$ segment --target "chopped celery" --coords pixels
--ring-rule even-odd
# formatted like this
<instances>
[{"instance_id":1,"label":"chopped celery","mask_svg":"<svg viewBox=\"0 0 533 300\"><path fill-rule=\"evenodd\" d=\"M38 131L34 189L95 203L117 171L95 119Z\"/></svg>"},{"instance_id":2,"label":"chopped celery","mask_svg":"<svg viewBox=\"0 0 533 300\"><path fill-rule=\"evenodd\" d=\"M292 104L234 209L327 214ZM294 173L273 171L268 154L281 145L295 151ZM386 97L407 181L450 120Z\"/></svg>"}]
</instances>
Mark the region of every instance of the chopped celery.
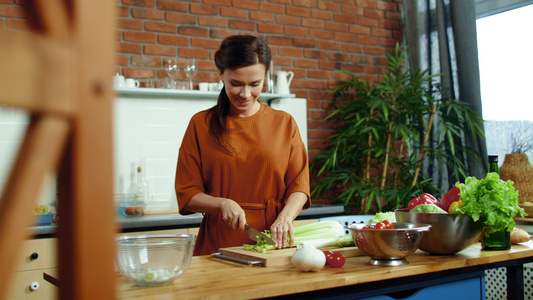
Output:
<instances>
[{"instance_id":1,"label":"chopped celery","mask_svg":"<svg viewBox=\"0 0 533 300\"><path fill-rule=\"evenodd\" d=\"M318 248L328 247L349 246L355 245L350 235L345 235L345 229L338 221L330 220L319 222L311 223L295 227L294 230L294 246L303 243L312 245ZM274 250L276 246L266 244L260 237L256 245L245 244L244 246L246 250L251 251L263 252L263 250ZM269 230L265 230L264 233L271 238L271 234ZM290 242L288 237L288 243Z\"/></svg>"},{"instance_id":2,"label":"chopped celery","mask_svg":"<svg viewBox=\"0 0 533 300\"><path fill-rule=\"evenodd\" d=\"M252 251L264 253L267 253L268 250L272 250L276 249L275 245L267 244L265 241L262 237L258 237L257 245L256 243L255 245L245 244L243 245L247 251Z\"/></svg>"}]
</instances>

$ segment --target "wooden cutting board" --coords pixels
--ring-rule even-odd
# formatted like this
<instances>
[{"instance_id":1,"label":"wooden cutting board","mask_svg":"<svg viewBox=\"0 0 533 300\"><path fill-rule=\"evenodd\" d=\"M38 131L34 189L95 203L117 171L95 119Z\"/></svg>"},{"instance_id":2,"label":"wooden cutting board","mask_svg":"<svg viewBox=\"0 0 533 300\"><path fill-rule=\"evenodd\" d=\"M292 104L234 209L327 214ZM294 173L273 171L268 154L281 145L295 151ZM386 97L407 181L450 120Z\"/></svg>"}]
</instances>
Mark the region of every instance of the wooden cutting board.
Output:
<instances>
[{"instance_id":1,"label":"wooden cutting board","mask_svg":"<svg viewBox=\"0 0 533 300\"><path fill-rule=\"evenodd\" d=\"M265 253L254 252L245 250L243 246L238 247L220 248L219 252L224 256L235 258L247 261L263 261L262 266L265 267L269 267L292 264L291 258L297 247L272 250ZM321 248L321 250L329 250L333 252L338 252L342 253L344 257L348 258L349 257L362 256L364 255L355 245L350 247L338 248Z\"/></svg>"}]
</instances>

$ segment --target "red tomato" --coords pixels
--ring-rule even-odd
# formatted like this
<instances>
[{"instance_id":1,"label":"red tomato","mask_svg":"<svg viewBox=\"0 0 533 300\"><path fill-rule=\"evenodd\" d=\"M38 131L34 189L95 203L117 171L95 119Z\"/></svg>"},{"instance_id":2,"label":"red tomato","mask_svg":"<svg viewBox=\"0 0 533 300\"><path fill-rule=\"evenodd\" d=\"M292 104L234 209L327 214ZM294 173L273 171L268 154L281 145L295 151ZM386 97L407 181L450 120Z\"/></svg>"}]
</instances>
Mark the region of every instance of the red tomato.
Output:
<instances>
[{"instance_id":1,"label":"red tomato","mask_svg":"<svg viewBox=\"0 0 533 300\"><path fill-rule=\"evenodd\" d=\"M345 257L340 253L333 253L330 260L329 261L329 265L332 267L337 268L342 267L345 263Z\"/></svg>"},{"instance_id":2,"label":"red tomato","mask_svg":"<svg viewBox=\"0 0 533 300\"><path fill-rule=\"evenodd\" d=\"M375 224L374 229L386 229L386 225L385 225L381 222L379 222Z\"/></svg>"},{"instance_id":3,"label":"red tomato","mask_svg":"<svg viewBox=\"0 0 533 300\"><path fill-rule=\"evenodd\" d=\"M393 229L394 227L394 225L388 220L384 220L383 222L379 222L373 225L369 225L362 228L364 229Z\"/></svg>"},{"instance_id":4,"label":"red tomato","mask_svg":"<svg viewBox=\"0 0 533 300\"><path fill-rule=\"evenodd\" d=\"M326 265L329 265L329 260L331 259L333 252L329 251L330 250L326 250L322 252L325 254L326 258Z\"/></svg>"},{"instance_id":5,"label":"red tomato","mask_svg":"<svg viewBox=\"0 0 533 300\"><path fill-rule=\"evenodd\" d=\"M393 229L394 227L392 223L388 220L385 220L382 222L385 227L385 229Z\"/></svg>"}]
</instances>

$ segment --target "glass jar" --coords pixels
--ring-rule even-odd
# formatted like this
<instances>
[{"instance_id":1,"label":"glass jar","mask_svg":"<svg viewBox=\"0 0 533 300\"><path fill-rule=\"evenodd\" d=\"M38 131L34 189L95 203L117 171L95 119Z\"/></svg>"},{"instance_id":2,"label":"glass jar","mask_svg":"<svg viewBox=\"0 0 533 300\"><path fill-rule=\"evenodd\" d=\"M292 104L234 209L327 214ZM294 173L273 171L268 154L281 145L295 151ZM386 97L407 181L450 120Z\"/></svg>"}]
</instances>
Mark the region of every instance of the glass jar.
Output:
<instances>
[{"instance_id":1,"label":"glass jar","mask_svg":"<svg viewBox=\"0 0 533 300\"><path fill-rule=\"evenodd\" d=\"M483 250L507 250L511 248L510 231L504 230L500 231L494 232L489 235L484 232L482 236L481 243Z\"/></svg>"}]
</instances>

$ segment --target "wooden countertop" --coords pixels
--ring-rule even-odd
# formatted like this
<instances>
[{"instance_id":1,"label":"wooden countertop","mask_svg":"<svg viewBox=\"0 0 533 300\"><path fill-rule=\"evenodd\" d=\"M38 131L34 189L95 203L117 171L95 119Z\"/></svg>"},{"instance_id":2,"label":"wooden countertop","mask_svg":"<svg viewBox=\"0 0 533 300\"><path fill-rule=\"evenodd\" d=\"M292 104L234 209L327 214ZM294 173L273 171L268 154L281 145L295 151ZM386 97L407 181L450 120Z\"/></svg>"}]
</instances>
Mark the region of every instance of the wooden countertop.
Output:
<instances>
[{"instance_id":1,"label":"wooden countertop","mask_svg":"<svg viewBox=\"0 0 533 300\"><path fill-rule=\"evenodd\" d=\"M182 276L178 278L171 284L159 287L138 287L121 276L117 277L117 299L184 299L244 299L270 297L360 284L408 276L516 260L526 258L533 258L533 240L529 242L512 246L511 250L505 251L482 251L480 244L476 244L454 255L446 256L430 255L420 250L406 259L410 262L408 265L392 267L372 266L367 263L369 259L367 256L347 258L343 268L336 268L324 267L321 271L308 273L298 271L293 265L272 267L249 266L218 259L210 256L193 257L190 266Z\"/></svg>"}]
</instances>

